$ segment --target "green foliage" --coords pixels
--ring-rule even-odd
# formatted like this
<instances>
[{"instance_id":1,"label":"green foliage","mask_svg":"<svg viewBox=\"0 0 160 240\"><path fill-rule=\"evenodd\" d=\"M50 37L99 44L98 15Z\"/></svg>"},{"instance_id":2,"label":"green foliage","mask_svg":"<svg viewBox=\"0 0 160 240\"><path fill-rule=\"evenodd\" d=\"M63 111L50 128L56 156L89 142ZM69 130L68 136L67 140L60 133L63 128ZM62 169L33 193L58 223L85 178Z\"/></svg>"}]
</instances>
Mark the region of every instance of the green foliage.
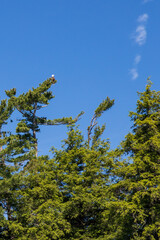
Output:
<instances>
[{"instance_id":1,"label":"green foliage","mask_svg":"<svg viewBox=\"0 0 160 240\"><path fill-rule=\"evenodd\" d=\"M71 124L76 122L80 117L83 113L82 111L75 119L72 119L72 117L64 117L59 119L55 119L51 120L46 117L41 117L37 115L37 112L48 105L50 100L54 98L52 91L50 91L51 86L55 84L56 82L55 78L53 77L50 78L46 80L36 88L33 88L26 93L21 94L17 97L15 96L16 92L15 88L10 90L11 91L6 91L7 96L10 97L10 101L14 107L14 108L18 110L22 116L22 118L16 128L17 133L21 132L25 133L25 137L26 135L26 131L30 136L30 140L34 146L35 151L35 155L37 158L38 154L38 143L36 133L40 131L40 126L43 125L54 125Z\"/></svg>"},{"instance_id":2,"label":"green foliage","mask_svg":"<svg viewBox=\"0 0 160 240\"><path fill-rule=\"evenodd\" d=\"M16 222L17 204L17 197L16 199L17 192L17 188L19 184L18 178L16 174L20 169L23 164L25 164L25 161L30 159L32 155L30 151L30 141L26 138L21 138L20 134L14 134L9 131L9 129L6 131L3 130L4 125L6 125L11 116L13 109L13 105L10 100L2 100L0 107L0 166L0 239L13 239L12 235L14 231L19 232L21 227L20 223Z\"/></svg>"},{"instance_id":3,"label":"green foliage","mask_svg":"<svg viewBox=\"0 0 160 240\"><path fill-rule=\"evenodd\" d=\"M58 240L160 240L160 92L151 90L152 83L149 78L144 92L138 94L137 108L135 112L130 112L130 116L133 123L132 132L128 133L121 145L114 150L110 150L110 144L108 139L101 139L106 124L99 126L97 121L102 114L113 106L114 102L107 97L98 107L95 111L87 131L88 136L86 141L83 134L75 124L84 112L81 112L76 118L68 117L49 120L46 116L40 117L38 111L49 104L50 99L54 98L49 88L57 82L53 76L42 83L38 87L16 96L16 88L6 91L8 98L0 102L0 239L4 240L11 239L26 240L31 239ZM68 136L63 142L61 149L52 148L53 158L46 156L37 157L38 147L36 133L40 131L40 125L61 125L62 123L68 125ZM12 113L17 110L21 116L14 130L10 131L10 124Z\"/></svg>"},{"instance_id":4,"label":"green foliage","mask_svg":"<svg viewBox=\"0 0 160 240\"><path fill-rule=\"evenodd\" d=\"M109 144L108 141L101 141L101 148L99 143L99 148L92 148L88 149L88 146L81 133L77 128L71 127L68 134L68 138L66 139L62 150L59 151L55 149L53 150L54 158L52 161L56 162L56 167L55 171L57 178L57 183L61 193L63 197L64 217L69 223L71 227L70 233L66 235L65 239L97 239L98 236L100 236L101 229L100 225L103 220L103 212L107 196L107 191L110 180L110 173L113 165L113 161L108 157Z\"/></svg>"},{"instance_id":5,"label":"green foliage","mask_svg":"<svg viewBox=\"0 0 160 240\"><path fill-rule=\"evenodd\" d=\"M21 178L21 184L18 191L18 204L17 221L22 225L22 231L19 235L19 239L60 239L69 231L70 227L66 220L63 217L63 213L61 208L62 200L62 194L60 193L55 180L56 178L54 168L54 164L51 165L51 163L47 157L40 157L31 162L26 175L24 173Z\"/></svg>"},{"instance_id":6,"label":"green foliage","mask_svg":"<svg viewBox=\"0 0 160 240\"><path fill-rule=\"evenodd\" d=\"M117 209L113 218L117 229L112 239L137 239L135 240L153 239L158 240L160 237L160 187L159 189L160 181L160 115L160 92L152 91L151 88L151 83L149 80L145 90L143 93L138 93L139 99L137 102L137 112L130 112L130 116L133 121L133 133L128 133L124 140L122 143L122 152L130 155L132 161L128 166L124 165L117 170L117 173L121 179L117 183L112 185L110 191L112 192L113 202L111 200L111 205L114 204Z\"/></svg>"},{"instance_id":7,"label":"green foliage","mask_svg":"<svg viewBox=\"0 0 160 240\"><path fill-rule=\"evenodd\" d=\"M100 104L96 110L95 111L95 115L96 117L100 117L104 111L105 111L112 107L114 103L114 100L110 100L110 98L108 97L101 103Z\"/></svg>"},{"instance_id":8,"label":"green foliage","mask_svg":"<svg viewBox=\"0 0 160 240\"><path fill-rule=\"evenodd\" d=\"M95 127L97 124L97 120L104 112L112 107L114 103L114 100L110 100L110 99L108 96L103 102L99 104L98 108L96 109L87 130L88 132L88 146L90 145L91 135L92 135L92 131ZM99 126L95 129L94 133L93 142L92 144L94 144L95 139L97 139L102 135L104 130L105 130L105 125L103 125L101 129Z\"/></svg>"}]
</instances>

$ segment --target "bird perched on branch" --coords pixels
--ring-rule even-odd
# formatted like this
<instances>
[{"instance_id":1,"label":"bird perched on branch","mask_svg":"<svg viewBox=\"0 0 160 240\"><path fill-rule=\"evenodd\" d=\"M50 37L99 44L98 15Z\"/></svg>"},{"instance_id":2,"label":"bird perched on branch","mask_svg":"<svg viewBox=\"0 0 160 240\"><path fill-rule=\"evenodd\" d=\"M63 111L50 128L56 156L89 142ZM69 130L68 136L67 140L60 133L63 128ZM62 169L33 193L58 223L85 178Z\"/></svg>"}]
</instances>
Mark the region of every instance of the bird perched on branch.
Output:
<instances>
[{"instance_id":1,"label":"bird perched on branch","mask_svg":"<svg viewBox=\"0 0 160 240\"><path fill-rule=\"evenodd\" d=\"M52 74L51 78L54 84L55 82L56 84L55 76L56 75Z\"/></svg>"}]
</instances>

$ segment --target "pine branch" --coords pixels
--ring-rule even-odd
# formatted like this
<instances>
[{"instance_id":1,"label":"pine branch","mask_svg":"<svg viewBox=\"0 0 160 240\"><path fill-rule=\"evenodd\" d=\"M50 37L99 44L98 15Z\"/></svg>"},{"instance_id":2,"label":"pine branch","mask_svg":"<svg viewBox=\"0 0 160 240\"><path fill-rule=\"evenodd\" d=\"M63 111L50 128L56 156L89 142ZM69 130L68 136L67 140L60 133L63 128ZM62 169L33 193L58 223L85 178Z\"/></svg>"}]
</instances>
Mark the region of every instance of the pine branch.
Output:
<instances>
[{"instance_id":1,"label":"pine branch","mask_svg":"<svg viewBox=\"0 0 160 240\"><path fill-rule=\"evenodd\" d=\"M94 114L91 120L89 127L87 128L88 136L88 146L89 146L91 138L92 131L97 124L97 120L102 114L104 112L112 107L114 103L114 100L110 100L110 99L108 96L103 102L99 104L98 108L96 109Z\"/></svg>"}]
</instances>

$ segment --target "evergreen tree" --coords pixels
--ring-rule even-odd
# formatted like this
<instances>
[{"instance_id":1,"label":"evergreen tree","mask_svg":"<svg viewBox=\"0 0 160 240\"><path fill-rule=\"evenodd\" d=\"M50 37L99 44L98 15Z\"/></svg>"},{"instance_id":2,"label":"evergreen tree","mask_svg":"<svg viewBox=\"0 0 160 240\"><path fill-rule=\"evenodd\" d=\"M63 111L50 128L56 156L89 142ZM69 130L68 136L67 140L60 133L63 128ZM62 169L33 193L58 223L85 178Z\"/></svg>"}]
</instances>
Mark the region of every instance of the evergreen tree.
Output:
<instances>
[{"instance_id":1,"label":"evergreen tree","mask_svg":"<svg viewBox=\"0 0 160 240\"><path fill-rule=\"evenodd\" d=\"M85 141L81 132L72 125L68 134L68 138L64 142L63 148L59 151L55 149L53 150L54 156L53 162L54 160L56 163L56 167L57 183L62 194L63 198L63 215L70 225L71 231L65 235L64 239L97 239L101 234L101 224L103 221L103 212L107 197L107 190L110 183L110 174L113 164L112 160L108 155L109 145L109 141L100 139L105 127L96 126L96 119L101 116L101 114L112 106L114 102L108 98L103 102L102 102L96 110L94 115L88 128L88 140ZM92 139L91 147L88 145ZM91 132L95 126L94 133Z\"/></svg>"},{"instance_id":2,"label":"evergreen tree","mask_svg":"<svg viewBox=\"0 0 160 240\"><path fill-rule=\"evenodd\" d=\"M70 231L70 226L68 222L64 219L63 214L63 202L62 195L57 187L55 170L55 166L54 162L51 162L47 156L37 157L34 162L31 162L30 166L26 174L25 171L21 177L21 183L19 187L18 194L20 196L17 200L17 221L21 227L17 232L14 239L19 239L23 240L34 239L55 240L62 239L64 235Z\"/></svg>"},{"instance_id":3,"label":"evergreen tree","mask_svg":"<svg viewBox=\"0 0 160 240\"><path fill-rule=\"evenodd\" d=\"M38 150L36 133L40 130L39 125L48 125L71 124L77 121L82 113L80 113L74 120L71 117L67 118L49 120L45 117L41 117L37 116L37 111L49 104L49 100L53 98L52 92L48 91L53 83L54 85L56 81L54 77L53 77L40 84L38 88L30 90L26 93L24 93L16 97L16 89L14 88L5 92L9 98L8 103L5 99L1 103L1 123L1 130L3 125L7 123L6 120L8 120L13 110L17 109L21 113L22 117L17 125L15 134L13 134L14 130L8 134L1 131L1 136L3 132L4 137L0 141L1 150L0 154L1 158L1 176L1 189L0 191L1 195L0 199L1 203L0 236L3 239L26 239L33 238L30 236L40 236L36 232L41 229L41 235L48 223L43 220L42 225L36 223L37 228L35 229L36 218L39 218L38 211L38 206L42 207L42 202L45 202L46 198L41 201L38 198L36 203L35 193L38 188L38 184L40 180L39 190L41 189L43 181L39 176L35 169L37 165L37 157ZM57 197L56 189L53 195L54 196L55 209L57 205L57 210L51 212L52 217L56 219L58 215L58 207L56 201L56 195ZM56 233L58 228L53 221L55 236L59 236L63 235L63 231L59 229L60 233ZM45 235L47 239L51 239L53 232L51 231ZM49 202L48 208L45 208L47 217L48 210L53 203ZM65 230L65 225L58 220L57 225L61 225ZM45 179L46 185L46 189L48 183L47 178ZM28 190L32 193L30 195L26 194ZM53 189L57 188L53 183ZM31 196L30 200L27 196ZM38 159L41 163L41 158ZM32 179L36 181L33 183ZM35 192L31 190L34 188ZM57 239L54 236L53 239Z\"/></svg>"},{"instance_id":4,"label":"evergreen tree","mask_svg":"<svg viewBox=\"0 0 160 240\"><path fill-rule=\"evenodd\" d=\"M49 120L47 117L41 117L37 115L37 112L48 105L50 100L54 98L52 91L50 91L51 86L55 84L56 82L54 76L46 80L36 88L33 88L26 93L24 93L16 97L16 90L12 89L8 91L6 91L7 96L11 98L14 106L20 113L22 116L22 118L19 123L17 128L17 132L25 132L29 130L31 143L32 142L34 145L35 155L37 158L38 154L38 142L37 138L36 133L40 131L40 125L56 125L67 124L71 124L74 122L76 122L83 113L82 111L75 119L72 119L72 117L67 117L69 118L64 117L60 119Z\"/></svg>"},{"instance_id":5,"label":"evergreen tree","mask_svg":"<svg viewBox=\"0 0 160 240\"><path fill-rule=\"evenodd\" d=\"M108 139L103 141L101 137L105 129L105 125L97 126L97 120L104 112L112 107L114 101L107 98L96 109L87 130L88 136L86 140L75 124L82 112L75 119L67 118L49 120L45 117L40 117L37 112L48 104L53 97L50 87L56 83L54 76L26 93L16 96L16 88L5 92L10 100L2 100L0 104L0 239L4 240L11 239L26 240L30 239L57 240L61 239L74 240L86 239L99 240L160 240L160 122L160 93L150 89L152 84L149 79L144 92L138 93L139 97L136 112L130 112L130 116L133 123L132 132L127 134L120 147L111 151ZM53 149L53 160L46 156L38 157L37 134L41 125L59 125L68 124L69 129L68 136L65 140L61 150ZM22 117L19 121L15 130L11 131L9 122L14 110L18 110Z\"/></svg>"},{"instance_id":6,"label":"evergreen tree","mask_svg":"<svg viewBox=\"0 0 160 240\"><path fill-rule=\"evenodd\" d=\"M119 181L111 186L111 190L112 201L110 201L110 214L112 214L112 224L110 234L106 232L106 239L126 240L130 239L139 240L156 240L160 239L160 91L157 92L151 89L152 84L149 79L146 88L144 92L138 93L139 99L137 102L137 112L130 112L130 116L133 122L133 132L128 134L122 144L122 148L117 151L119 155L123 154L127 154L129 160L129 164L123 163L125 164L119 163L117 170Z\"/></svg>"},{"instance_id":7,"label":"evergreen tree","mask_svg":"<svg viewBox=\"0 0 160 240\"><path fill-rule=\"evenodd\" d=\"M25 138L21 138L21 134L13 134L9 129L8 125L7 126L5 131L4 125L6 125L10 119L12 113L14 109L11 98L9 101L5 100L1 100L0 111L0 130L1 128L0 137L1 135L0 142L0 239L14 239L14 231L18 231L20 225L16 221L16 213L17 209L16 205L17 199L17 193L16 189L19 184L19 179L16 173L21 169L21 165L28 159L30 155L29 150L30 146L29 141Z\"/></svg>"},{"instance_id":8,"label":"evergreen tree","mask_svg":"<svg viewBox=\"0 0 160 240\"><path fill-rule=\"evenodd\" d=\"M22 186L19 193L21 197L18 201L18 207L17 216L18 221L21 226L21 230L17 236L21 239L57 239L93 239L100 235L100 226L103 218L102 214L105 202L106 202L106 190L110 181L109 177L112 166L112 160L107 157L110 142L99 140L104 130L104 125L101 129L98 125L95 129L94 133L90 132L92 143L91 147L88 146L88 141L85 141L80 131L72 124L69 128L68 138L64 142L62 150L53 149L54 158L50 160L46 157L38 157L35 161L31 161L27 174L23 173L23 179L21 182ZM111 107L109 103L107 108L105 100L99 107L99 116L104 111ZM108 97L106 102L112 102Z\"/></svg>"},{"instance_id":9,"label":"evergreen tree","mask_svg":"<svg viewBox=\"0 0 160 240\"><path fill-rule=\"evenodd\" d=\"M6 100L1 100L0 111L0 236L2 236L2 234L6 229L4 213L8 214L9 217L10 213L10 209L7 203L7 199L6 198L2 196L3 192L2 188L4 180L6 179L8 175L10 175L9 167L6 164L4 154L3 146L5 145L6 139L3 137L7 134L2 129L5 124L7 124L7 121L10 116L12 112L12 107L8 107L7 102Z\"/></svg>"}]
</instances>

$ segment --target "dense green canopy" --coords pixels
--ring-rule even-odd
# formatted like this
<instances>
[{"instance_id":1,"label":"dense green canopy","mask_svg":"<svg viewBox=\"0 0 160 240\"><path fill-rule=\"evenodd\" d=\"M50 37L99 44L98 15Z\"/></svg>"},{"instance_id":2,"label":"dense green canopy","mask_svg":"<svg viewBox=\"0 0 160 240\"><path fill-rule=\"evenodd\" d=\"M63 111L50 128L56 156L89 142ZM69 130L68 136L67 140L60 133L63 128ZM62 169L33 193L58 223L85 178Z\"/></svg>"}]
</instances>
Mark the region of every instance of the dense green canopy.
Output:
<instances>
[{"instance_id":1,"label":"dense green canopy","mask_svg":"<svg viewBox=\"0 0 160 240\"><path fill-rule=\"evenodd\" d=\"M152 83L148 79L145 91L138 94L138 98L136 112L130 112L130 116L133 123L132 131L126 135L120 146L111 151L109 140L101 139L106 125L98 126L98 118L114 105L114 101L107 97L96 109L87 130L87 140L83 135L76 123L83 113L82 111L76 118L66 117L59 119L49 119L45 116L39 118L38 111L49 104L50 100L54 97L50 89L57 81L52 77L26 93L16 96L16 88L6 91L7 99L1 101L0 106L0 239L5 240L10 239L27 240L31 239L44 240L121 240L160 240L160 92L151 90ZM56 125L64 124L68 126L68 137L63 142L61 149L52 148L52 157L46 156L38 156L38 141L36 133L40 131L40 125ZM16 110L21 116L17 123L11 128L12 115Z\"/></svg>"}]
</instances>

